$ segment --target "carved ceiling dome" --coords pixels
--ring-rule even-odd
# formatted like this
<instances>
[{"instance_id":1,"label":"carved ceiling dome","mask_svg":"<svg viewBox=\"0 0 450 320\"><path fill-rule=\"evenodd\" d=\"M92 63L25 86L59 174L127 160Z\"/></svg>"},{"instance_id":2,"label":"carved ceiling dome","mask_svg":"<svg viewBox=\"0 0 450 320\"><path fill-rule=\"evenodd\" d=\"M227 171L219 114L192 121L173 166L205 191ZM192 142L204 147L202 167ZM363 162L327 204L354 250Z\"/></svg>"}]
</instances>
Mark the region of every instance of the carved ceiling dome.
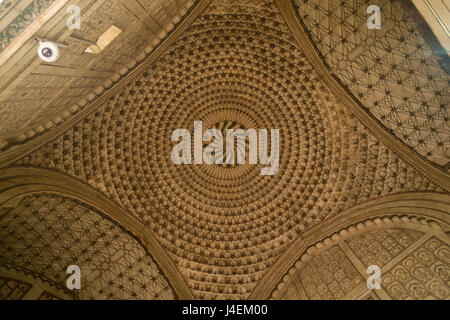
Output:
<instances>
[{"instance_id":1,"label":"carved ceiling dome","mask_svg":"<svg viewBox=\"0 0 450 320\"><path fill-rule=\"evenodd\" d=\"M29 297L31 280L14 277L14 272L41 279L41 298L67 297L65 267L79 262L87 273L88 289L74 294L74 298L166 299L327 298L449 297L448 284L449 177L448 172L448 76L444 60L437 57L407 15L407 8L394 1L379 1L388 25L369 34L365 28L367 1L333 1L211 0L162 2L109 0L98 2L87 10L99 18L97 28L77 30L76 36L93 39L114 20L134 15L133 24L122 31L139 56L128 57L121 42L113 42L104 59L98 56L67 83L93 76L96 80L82 91L71 88L68 107L59 99L48 125L13 138L9 134L15 122L0 127L0 167L0 280L8 289L0 297ZM275 175L260 175L264 164L174 164L171 156L175 142L170 139L174 130L184 128L193 135L195 121L202 121L202 133L214 127L225 135L227 129L279 129L279 169ZM381 295L366 295L367 264L378 263L392 278ZM14 119L13 108L26 105L14 97L27 85L49 77L27 74L17 90L7 84L7 108L0 110L0 119ZM47 108L14 120L28 128L42 122L52 104L50 100L41 105ZM403 262L415 280L402 279L396 269ZM405 264L412 257L424 263L425 273ZM428 264L415 254L424 248L434 260ZM162 12L169 11L168 26L161 26L163 19ZM249 153L249 142L239 152ZM38 65L37 71L47 70L48 65ZM421 276L428 272L435 275L430 279ZM417 291L416 281L426 288ZM65 89L51 98L58 99Z\"/></svg>"},{"instance_id":2,"label":"carved ceiling dome","mask_svg":"<svg viewBox=\"0 0 450 320\"><path fill-rule=\"evenodd\" d=\"M152 64L93 113L49 143L14 164L50 169L68 174L88 183L119 204L152 231L186 278L195 298L247 298L267 270L296 238L330 218L360 203L383 196L411 191L444 191L380 141L335 97L321 80L291 35L277 7L270 1L214 1L200 17ZM240 165L229 168L217 165L174 165L171 160L171 132L180 127L193 132L194 120L203 120L203 131L225 122L235 122L246 128L280 129L280 168L275 176L260 176L260 165Z\"/></svg>"}]
</instances>

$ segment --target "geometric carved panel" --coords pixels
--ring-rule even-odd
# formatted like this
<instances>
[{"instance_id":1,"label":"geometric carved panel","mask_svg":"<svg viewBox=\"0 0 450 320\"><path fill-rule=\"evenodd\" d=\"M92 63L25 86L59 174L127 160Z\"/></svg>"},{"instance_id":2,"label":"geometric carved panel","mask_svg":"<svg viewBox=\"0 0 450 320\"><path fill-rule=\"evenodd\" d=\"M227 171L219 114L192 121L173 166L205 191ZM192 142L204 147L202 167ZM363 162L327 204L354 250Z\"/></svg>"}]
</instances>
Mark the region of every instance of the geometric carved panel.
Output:
<instances>
[{"instance_id":1,"label":"geometric carved panel","mask_svg":"<svg viewBox=\"0 0 450 320\"><path fill-rule=\"evenodd\" d=\"M442 166L446 165L450 160L449 90L449 57L436 55L423 32L424 22L416 12L413 6L405 1L382 0L375 3L381 8L381 30L368 30L366 23L369 16L366 11L371 2L360 0L341 1L337 0L294 0L294 4L301 24L330 70L364 107L392 133L410 147L425 158Z\"/></svg>"},{"instance_id":2,"label":"geometric carved panel","mask_svg":"<svg viewBox=\"0 0 450 320\"><path fill-rule=\"evenodd\" d=\"M339 246L335 246L313 258L299 273L299 279L305 290L306 294L309 299L333 300L341 298L347 294L359 284L363 282L364 280L357 270Z\"/></svg>"},{"instance_id":3,"label":"geometric carved panel","mask_svg":"<svg viewBox=\"0 0 450 320\"><path fill-rule=\"evenodd\" d=\"M75 290L68 293L76 299L170 299L176 298L173 290L159 267L137 240L120 227L91 208L75 200L51 194L39 194L25 197L16 208L6 214L0 222L0 265L8 269L18 270L50 282L55 286L66 291L67 267L75 264L81 268L81 290ZM42 299L51 297L45 294Z\"/></svg>"},{"instance_id":4,"label":"geometric carved panel","mask_svg":"<svg viewBox=\"0 0 450 320\"><path fill-rule=\"evenodd\" d=\"M411 228L382 226L384 221L379 221L380 228L373 228L373 223L367 226L372 226L372 230L365 231L362 224L358 229L351 227L346 229L345 233L339 232L320 244L312 247L299 257L297 261L272 294L272 298L279 299L366 299L370 298L379 299L446 299L450 298L450 249L448 236L441 231L437 232L438 236L432 235L437 231L430 228L419 231ZM368 276L367 267L371 265L376 265L381 268L381 289L369 290L366 283ZM389 219L384 223L392 224Z\"/></svg>"},{"instance_id":5,"label":"geometric carved panel","mask_svg":"<svg viewBox=\"0 0 450 320\"><path fill-rule=\"evenodd\" d=\"M44 292L39 296L38 300L60 300L59 298L54 296L49 293L45 292Z\"/></svg>"},{"instance_id":6,"label":"geometric carved panel","mask_svg":"<svg viewBox=\"0 0 450 320\"><path fill-rule=\"evenodd\" d=\"M22 299L31 288L32 286L28 283L17 280L7 278L3 277L0 277L0 300L18 300Z\"/></svg>"},{"instance_id":7,"label":"geometric carved panel","mask_svg":"<svg viewBox=\"0 0 450 320\"><path fill-rule=\"evenodd\" d=\"M384 230L379 230L368 232L359 236L357 236L346 241L348 245L364 266L375 265L382 267L384 266L396 256L403 252L407 248L413 244L423 233L417 231L405 229L388 229Z\"/></svg>"},{"instance_id":8,"label":"geometric carved panel","mask_svg":"<svg viewBox=\"0 0 450 320\"><path fill-rule=\"evenodd\" d=\"M421 299L433 299L448 300L450 297L450 247L442 241L434 237L428 240L420 247L406 257L397 265L382 277L382 284L386 289L387 293L394 299Z\"/></svg>"}]
</instances>

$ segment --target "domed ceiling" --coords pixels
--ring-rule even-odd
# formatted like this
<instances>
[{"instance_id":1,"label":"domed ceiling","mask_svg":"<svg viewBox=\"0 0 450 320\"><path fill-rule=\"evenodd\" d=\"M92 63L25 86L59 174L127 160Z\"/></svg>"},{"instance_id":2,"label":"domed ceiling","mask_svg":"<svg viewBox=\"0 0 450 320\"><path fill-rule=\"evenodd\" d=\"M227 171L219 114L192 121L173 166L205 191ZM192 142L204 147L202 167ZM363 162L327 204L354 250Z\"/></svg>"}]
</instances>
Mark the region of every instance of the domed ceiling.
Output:
<instances>
[{"instance_id":1,"label":"domed ceiling","mask_svg":"<svg viewBox=\"0 0 450 320\"><path fill-rule=\"evenodd\" d=\"M408 34L402 42L392 32L410 32L403 25L390 27L385 35L396 51L386 57L384 42L373 45L373 51L358 50L362 36L354 27L364 25L357 13L365 8L365 1L346 2L340 11L334 9L335 1L303 1L296 3L296 14L318 50L311 53L310 43L301 44L282 14L289 2L213 0L206 7L157 57L140 67L86 114L75 119L73 125L55 131L50 141L39 140L27 154L8 164L9 170L32 167L59 173L63 177L73 178L98 191L152 233L185 280L195 299L244 299L256 296L255 291L294 245L331 221L342 221L348 212L365 204L391 197L408 198L408 193L437 194L448 200L449 180L444 168L448 161L447 75L437 59L431 58L412 74L403 74L424 54L433 55L418 34ZM172 161L172 132L181 127L193 133L196 120L203 121L203 132L210 128L279 129L279 171L273 176L260 175L261 165L175 165ZM323 56L331 74L344 84L338 91L329 85L328 75L317 69L311 55ZM406 248L420 240L425 232L405 231L399 235L389 231ZM347 90L355 96L353 102L372 114L363 119L338 94L339 90ZM339 297L355 289L363 281L357 266L348 273L353 283L334 296ZM337 23L353 30L348 45L336 46L334 41L341 41L346 29L332 27L331 22L338 18L346 21ZM330 293L316 294L307 283L307 292L290 294L296 298L333 297ZM403 57L404 42L423 45L407 58ZM168 297L173 294L161 275L156 291ZM319 18L311 13L312 7L329 18L322 21L330 31L325 37ZM366 62L375 71L364 77L357 68ZM403 148L405 143L420 154L406 155L393 147ZM420 123L418 131L404 139L406 132L415 122ZM390 128L395 135L369 126L371 122ZM352 21L346 18L349 8L359 8ZM370 82L376 84L360 97L357 93ZM399 6L388 12L401 17L403 7ZM383 64L373 64L377 57L390 60ZM419 83L427 90L415 91L414 84ZM439 209L448 214L446 199ZM427 126L423 120L430 113L432 120ZM37 197L22 202L48 201ZM428 148L419 148L421 136ZM393 127L406 116L405 125ZM332 255L341 260L338 247ZM358 82L344 82L358 75ZM275 297L290 295L281 290ZM388 237L386 231L380 232L382 240ZM7 223L2 232L9 232L11 227ZM390 66L398 58L398 69ZM5 255L5 259L16 260L20 258ZM401 84L396 83L397 76L403 79ZM407 113L409 109L417 111L414 115ZM432 79L424 78L429 70ZM446 295L429 293L438 298ZM401 99L407 93L408 103Z\"/></svg>"}]
</instances>

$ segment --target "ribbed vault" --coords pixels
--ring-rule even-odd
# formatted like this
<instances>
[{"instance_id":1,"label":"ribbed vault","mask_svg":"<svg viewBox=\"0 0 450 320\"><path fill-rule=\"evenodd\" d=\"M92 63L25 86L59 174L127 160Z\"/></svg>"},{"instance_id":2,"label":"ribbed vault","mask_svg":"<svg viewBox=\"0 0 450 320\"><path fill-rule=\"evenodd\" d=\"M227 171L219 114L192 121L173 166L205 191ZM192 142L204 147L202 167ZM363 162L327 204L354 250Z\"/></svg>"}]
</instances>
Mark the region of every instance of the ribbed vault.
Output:
<instances>
[{"instance_id":1,"label":"ribbed vault","mask_svg":"<svg viewBox=\"0 0 450 320\"><path fill-rule=\"evenodd\" d=\"M379 140L324 84L292 36L279 10L272 1L251 1L215 0L161 56L91 114L42 147L14 162L11 166L29 166L48 169L73 176L100 191L142 223L153 233L186 279L195 298L248 298L261 278L297 238L347 209L359 204L388 195L420 191L445 193L444 189ZM202 120L204 130L226 123L236 123L245 128L276 128L280 130L280 169L275 176L260 176L259 165L220 166L212 165L174 165L171 160L171 132L179 127L192 131L194 120Z\"/></svg>"}]
</instances>

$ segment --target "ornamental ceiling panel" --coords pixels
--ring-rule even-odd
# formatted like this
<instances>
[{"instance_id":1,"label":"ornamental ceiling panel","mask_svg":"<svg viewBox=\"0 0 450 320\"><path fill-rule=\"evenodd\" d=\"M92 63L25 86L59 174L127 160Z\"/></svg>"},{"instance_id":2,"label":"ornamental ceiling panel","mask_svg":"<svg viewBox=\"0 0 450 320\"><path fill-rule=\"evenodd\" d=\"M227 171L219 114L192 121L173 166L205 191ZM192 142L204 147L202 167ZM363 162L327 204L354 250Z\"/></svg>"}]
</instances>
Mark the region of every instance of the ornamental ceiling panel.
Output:
<instances>
[{"instance_id":1,"label":"ornamental ceiling panel","mask_svg":"<svg viewBox=\"0 0 450 320\"><path fill-rule=\"evenodd\" d=\"M0 27L0 52L4 50L9 44L45 10L56 0L33 0L35 1L27 0L23 1L17 0L5 0L0 3L0 18L1 22Z\"/></svg>"},{"instance_id":2,"label":"ornamental ceiling panel","mask_svg":"<svg viewBox=\"0 0 450 320\"><path fill-rule=\"evenodd\" d=\"M308 299L321 300L378 299L411 300L448 299L450 295L448 284L449 260L449 239L443 230L435 226L430 228L430 224L422 218L420 222L416 218L396 217L389 216L382 219L368 220L355 226L350 227L335 233L325 241L321 241L319 245L312 246L300 256L281 281L271 295L271 299ZM367 284L369 278L367 269L371 266L377 266L382 273L381 288L377 290L369 290Z\"/></svg>"},{"instance_id":3,"label":"ornamental ceiling panel","mask_svg":"<svg viewBox=\"0 0 450 320\"><path fill-rule=\"evenodd\" d=\"M3 1L0 6L0 150L4 151L18 144L36 137L59 125L84 109L87 103L102 93L127 74L136 64L144 59L167 35L186 14L194 2L182 0L160 1L136 0L52 0L24 0L22 1ZM57 43L60 51L60 57L53 63L42 61L38 56L36 39ZM98 42L102 35L112 26L121 32L105 47L98 49ZM74 5L80 12L80 29L69 28ZM94 52L86 49L94 47Z\"/></svg>"},{"instance_id":4,"label":"ornamental ceiling panel","mask_svg":"<svg viewBox=\"0 0 450 320\"><path fill-rule=\"evenodd\" d=\"M78 201L53 194L41 193L24 197L15 208L2 217L0 224L0 267L42 279L74 299L162 299L169 300L177 298L164 274L154 260L134 237L92 208ZM0 282L7 286L0 288L0 294L8 299L19 299L23 297L31 285L13 280L1 279L2 273L0 269ZM67 266L76 265L81 269L82 285L81 290L70 291L66 288L67 274ZM39 299L48 299L52 296L43 292Z\"/></svg>"},{"instance_id":5,"label":"ornamental ceiling panel","mask_svg":"<svg viewBox=\"0 0 450 320\"><path fill-rule=\"evenodd\" d=\"M312 41L316 49L331 72L365 109L379 121L393 134L420 155L444 168L450 162L450 133L448 107L449 103L449 58L443 48L437 48L434 40L425 23L412 4L407 1L393 1L385 0L375 2L380 7L382 23L380 29L369 30L366 25L368 15L366 11L371 2L361 0L341 1L293 0L300 23Z\"/></svg>"},{"instance_id":6,"label":"ornamental ceiling panel","mask_svg":"<svg viewBox=\"0 0 450 320\"><path fill-rule=\"evenodd\" d=\"M60 300L64 298L46 291L41 288L34 290L33 283L16 279L17 278L6 277L0 276L0 300L29 300L33 299L38 300ZM33 279L35 283L37 279ZM22 277L19 274L18 277Z\"/></svg>"},{"instance_id":7,"label":"ornamental ceiling panel","mask_svg":"<svg viewBox=\"0 0 450 320\"><path fill-rule=\"evenodd\" d=\"M18 300L22 299L31 288L32 286L25 282L13 279L6 278L4 277L0 277L0 300Z\"/></svg>"},{"instance_id":8,"label":"ornamental ceiling panel","mask_svg":"<svg viewBox=\"0 0 450 320\"><path fill-rule=\"evenodd\" d=\"M272 1L254 1L214 0L202 15L196 19L162 55L92 113L48 143L17 161L11 166L28 166L52 170L73 176L102 192L136 218L152 231L186 279L196 299L218 298L240 299L249 297L258 282L296 239L326 221L361 203L389 195L415 191L448 192L382 142L330 91L310 64L292 36L279 10ZM260 176L261 165L175 165L171 159L173 131L181 127L193 132L196 119L203 121L203 129L250 128L280 129L279 171L273 176Z\"/></svg>"}]
</instances>

